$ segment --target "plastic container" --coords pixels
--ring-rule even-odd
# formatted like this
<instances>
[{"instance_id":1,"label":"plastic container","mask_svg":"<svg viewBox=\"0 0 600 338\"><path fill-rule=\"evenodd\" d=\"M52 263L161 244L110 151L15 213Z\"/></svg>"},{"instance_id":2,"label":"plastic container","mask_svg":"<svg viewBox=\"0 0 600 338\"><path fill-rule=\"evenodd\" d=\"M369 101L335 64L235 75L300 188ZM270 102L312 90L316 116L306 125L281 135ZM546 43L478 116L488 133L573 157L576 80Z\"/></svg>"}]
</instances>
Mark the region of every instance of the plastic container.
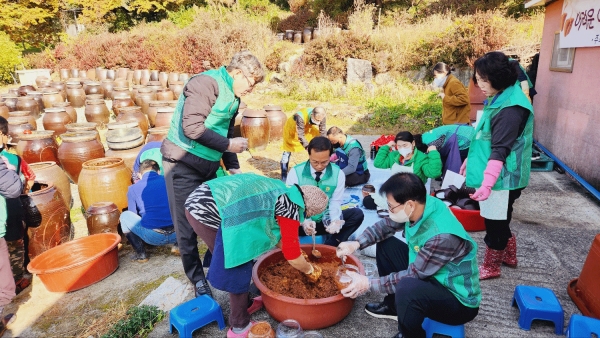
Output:
<instances>
[{"instance_id":1,"label":"plastic container","mask_svg":"<svg viewBox=\"0 0 600 338\"><path fill-rule=\"evenodd\" d=\"M303 331L301 326L299 322L293 319L288 319L283 321L278 325L276 333L276 338L303 338Z\"/></svg>"},{"instance_id":2,"label":"plastic container","mask_svg":"<svg viewBox=\"0 0 600 338\"><path fill-rule=\"evenodd\" d=\"M103 233L80 238L58 246L48 250L33 259L27 267L30 273L36 273L49 292L68 292L78 290L93 284L105 278L114 272L118 267L118 251L117 246L121 239L118 234L110 233Z\"/></svg>"},{"instance_id":3,"label":"plastic container","mask_svg":"<svg viewBox=\"0 0 600 338\"><path fill-rule=\"evenodd\" d=\"M567 288L568 293L583 315L600 319L600 234L595 237L579 277L570 281Z\"/></svg>"},{"instance_id":4,"label":"plastic container","mask_svg":"<svg viewBox=\"0 0 600 338\"><path fill-rule=\"evenodd\" d=\"M480 214L480 210L468 210L456 208L449 208L455 216L463 226L465 230L473 232L476 231L484 231L485 227L484 218Z\"/></svg>"},{"instance_id":5,"label":"plastic container","mask_svg":"<svg viewBox=\"0 0 600 338\"><path fill-rule=\"evenodd\" d=\"M359 270L357 266L350 264L346 264L344 265L340 265L336 273L335 280L338 287L341 290L347 287L351 284L352 280L351 276L346 273L349 271L359 273Z\"/></svg>"},{"instance_id":6,"label":"plastic container","mask_svg":"<svg viewBox=\"0 0 600 338\"><path fill-rule=\"evenodd\" d=\"M274 331L269 323L265 321L260 321L253 324L248 334L248 338L274 338L275 336L275 331Z\"/></svg>"}]
</instances>

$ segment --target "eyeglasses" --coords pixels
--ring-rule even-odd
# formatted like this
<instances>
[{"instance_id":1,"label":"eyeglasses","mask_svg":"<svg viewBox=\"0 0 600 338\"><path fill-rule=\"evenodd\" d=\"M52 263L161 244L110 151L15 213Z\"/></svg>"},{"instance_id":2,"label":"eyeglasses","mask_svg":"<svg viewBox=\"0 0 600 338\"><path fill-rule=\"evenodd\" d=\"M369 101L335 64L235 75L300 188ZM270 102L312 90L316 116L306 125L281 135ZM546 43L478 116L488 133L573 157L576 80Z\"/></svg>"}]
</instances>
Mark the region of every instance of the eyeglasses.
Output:
<instances>
[{"instance_id":1,"label":"eyeglasses","mask_svg":"<svg viewBox=\"0 0 600 338\"><path fill-rule=\"evenodd\" d=\"M243 77L244 76L247 81L249 88L248 86L248 91L252 91L254 87L255 83L252 83L246 75L242 72Z\"/></svg>"},{"instance_id":2,"label":"eyeglasses","mask_svg":"<svg viewBox=\"0 0 600 338\"><path fill-rule=\"evenodd\" d=\"M310 160L308 161L312 164L310 165L317 166L325 166L329 164L330 162L329 160L325 161L320 161Z\"/></svg>"},{"instance_id":3,"label":"eyeglasses","mask_svg":"<svg viewBox=\"0 0 600 338\"><path fill-rule=\"evenodd\" d=\"M403 204L399 204L393 207L391 207L391 206L388 202L388 209L390 213L392 213L395 211L392 211L400 206L404 205Z\"/></svg>"}]
</instances>

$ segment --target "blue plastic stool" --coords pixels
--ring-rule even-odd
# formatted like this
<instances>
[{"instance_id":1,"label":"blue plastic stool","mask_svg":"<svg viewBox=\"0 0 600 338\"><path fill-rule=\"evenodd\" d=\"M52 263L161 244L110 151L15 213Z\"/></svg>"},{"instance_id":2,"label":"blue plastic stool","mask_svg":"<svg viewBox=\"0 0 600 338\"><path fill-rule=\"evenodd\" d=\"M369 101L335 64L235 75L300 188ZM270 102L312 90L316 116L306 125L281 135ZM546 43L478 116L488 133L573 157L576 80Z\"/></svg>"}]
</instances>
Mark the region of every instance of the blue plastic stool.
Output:
<instances>
[{"instance_id":1,"label":"blue plastic stool","mask_svg":"<svg viewBox=\"0 0 600 338\"><path fill-rule=\"evenodd\" d=\"M598 337L600 334L600 320L576 314L573 314L570 319L569 325L565 333L567 338L572 337L591 337L593 333Z\"/></svg>"},{"instance_id":2,"label":"blue plastic stool","mask_svg":"<svg viewBox=\"0 0 600 338\"><path fill-rule=\"evenodd\" d=\"M312 244L312 236L299 236L299 240L300 244ZM323 244L325 240L325 235L316 235L315 238L315 243L318 244Z\"/></svg>"},{"instance_id":3,"label":"blue plastic stool","mask_svg":"<svg viewBox=\"0 0 600 338\"><path fill-rule=\"evenodd\" d=\"M191 338L194 331L216 320L221 331L226 327L222 311L219 305L209 295L202 295L202 296L195 298L172 309L169 314L170 328L170 333L173 334L173 326L177 329L180 337Z\"/></svg>"},{"instance_id":4,"label":"blue plastic stool","mask_svg":"<svg viewBox=\"0 0 600 338\"><path fill-rule=\"evenodd\" d=\"M520 311L520 315L518 323L520 328L524 330L530 330L532 321L535 320L544 320L553 322L555 325L555 333L562 336L564 324L564 315L562 307L554 293L550 289L539 287L519 285L516 286L512 302L512 307L516 303Z\"/></svg>"},{"instance_id":5,"label":"blue plastic stool","mask_svg":"<svg viewBox=\"0 0 600 338\"><path fill-rule=\"evenodd\" d=\"M422 328L426 331L426 338L432 338L434 334L439 334L449 336L453 338L465 338L464 325L459 325L455 326L441 323L435 321L428 318L425 318L422 324Z\"/></svg>"}]
</instances>

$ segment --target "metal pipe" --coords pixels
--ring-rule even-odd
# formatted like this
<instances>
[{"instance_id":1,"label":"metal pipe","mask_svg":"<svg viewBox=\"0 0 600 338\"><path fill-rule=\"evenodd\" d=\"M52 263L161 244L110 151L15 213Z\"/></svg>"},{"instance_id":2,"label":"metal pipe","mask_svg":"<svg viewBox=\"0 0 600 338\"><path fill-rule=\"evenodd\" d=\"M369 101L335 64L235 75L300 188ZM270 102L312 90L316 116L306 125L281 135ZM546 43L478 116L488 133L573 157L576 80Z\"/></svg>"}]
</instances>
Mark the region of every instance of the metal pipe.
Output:
<instances>
[{"instance_id":1,"label":"metal pipe","mask_svg":"<svg viewBox=\"0 0 600 338\"><path fill-rule=\"evenodd\" d=\"M600 192L596 189L590 184L559 159L547 149L534 139L534 143L545 153L551 158L555 161L555 163L565 170L568 173L597 199L600 200Z\"/></svg>"}]
</instances>

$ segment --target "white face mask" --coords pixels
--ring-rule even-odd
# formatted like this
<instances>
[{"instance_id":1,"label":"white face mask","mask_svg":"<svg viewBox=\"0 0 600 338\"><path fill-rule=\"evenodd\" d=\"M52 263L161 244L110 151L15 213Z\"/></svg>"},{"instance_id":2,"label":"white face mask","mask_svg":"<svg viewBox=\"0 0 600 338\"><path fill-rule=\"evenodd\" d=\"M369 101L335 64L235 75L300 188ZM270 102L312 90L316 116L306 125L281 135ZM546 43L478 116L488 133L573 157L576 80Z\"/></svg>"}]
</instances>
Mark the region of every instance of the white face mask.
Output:
<instances>
[{"instance_id":1,"label":"white face mask","mask_svg":"<svg viewBox=\"0 0 600 338\"><path fill-rule=\"evenodd\" d=\"M398 151L402 157L405 157L412 153L413 149L412 147L408 148L402 148L398 149Z\"/></svg>"},{"instance_id":2,"label":"white face mask","mask_svg":"<svg viewBox=\"0 0 600 338\"><path fill-rule=\"evenodd\" d=\"M395 213L389 213L389 218L393 221L399 223L405 223L409 221L413 211L408 215L406 213L404 210L404 206L402 209Z\"/></svg>"},{"instance_id":3,"label":"white face mask","mask_svg":"<svg viewBox=\"0 0 600 338\"><path fill-rule=\"evenodd\" d=\"M443 87L444 84L447 78L447 76L443 76L445 77L435 78L433 82L436 87Z\"/></svg>"}]
</instances>

